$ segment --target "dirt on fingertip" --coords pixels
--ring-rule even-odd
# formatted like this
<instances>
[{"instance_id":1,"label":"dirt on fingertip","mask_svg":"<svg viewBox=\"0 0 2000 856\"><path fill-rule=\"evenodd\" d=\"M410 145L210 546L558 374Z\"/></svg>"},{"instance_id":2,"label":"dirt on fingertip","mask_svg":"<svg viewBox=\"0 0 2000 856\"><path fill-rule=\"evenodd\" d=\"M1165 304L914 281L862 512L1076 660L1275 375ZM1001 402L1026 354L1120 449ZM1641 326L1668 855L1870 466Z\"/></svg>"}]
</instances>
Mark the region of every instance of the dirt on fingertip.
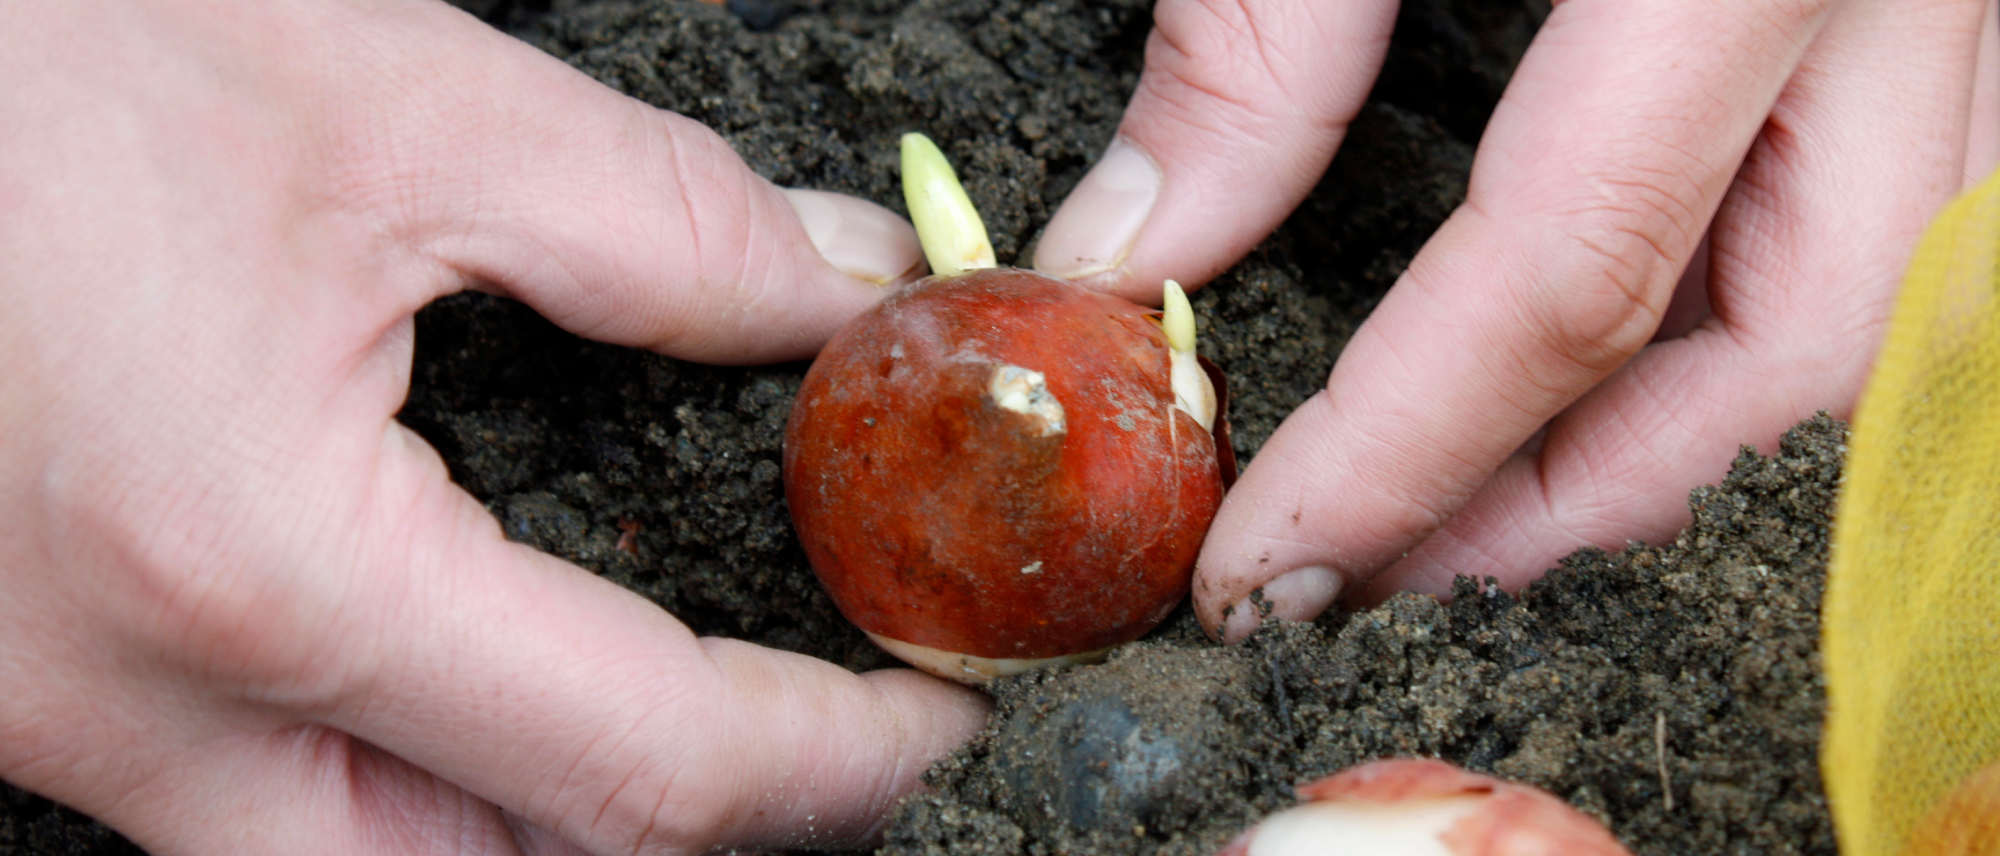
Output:
<instances>
[{"instance_id":1,"label":"dirt on fingertip","mask_svg":"<svg viewBox=\"0 0 2000 856\"><path fill-rule=\"evenodd\" d=\"M927 789L897 807L879 849L884 854L1209 854L1263 813L1290 804L1294 785L1373 757L1434 756L1544 788L1599 818L1638 854L1833 854L1833 838L1815 764L1824 699L1817 650L1817 614L1845 427L1803 412L1800 426L1763 450L1713 449L1715 486L1690 487L1690 526L1669 544L1580 550L1518 595L1463 578L1449 603L1410 594L1308 623L1268 623L1240 647L1209 643L1186 611L1102 664L1015 677L993 687L998 711L983 733L927 773ZM1109 140L1137 79L1150 26L1151 0L462 0L459 4L608 85L711 126L760 174L779 184L853 193L901 211L896 138L920 129L942 144L984 215L1002 261L1016 260ZM838 615L812 576L788 524L778 472L782 429L805 364L723 369L581 340L503 298L467 294L441 301L421 313L411 394L400 418L440 450L454 479L486 504L509 536L590 569L650 599L697 630L824 658L853 670L895 665ZM1248 463L1282 418L1319 389L1348 338L1463 195L1476 139L1548 3L1406 0L1384 70L1327 175L1274 235L1194 297L1206 351L1229 375L1236 454ZM135 847L78 815L11 788L0 821L0 853L128 853Z\"/></svg>"}]
</instances>

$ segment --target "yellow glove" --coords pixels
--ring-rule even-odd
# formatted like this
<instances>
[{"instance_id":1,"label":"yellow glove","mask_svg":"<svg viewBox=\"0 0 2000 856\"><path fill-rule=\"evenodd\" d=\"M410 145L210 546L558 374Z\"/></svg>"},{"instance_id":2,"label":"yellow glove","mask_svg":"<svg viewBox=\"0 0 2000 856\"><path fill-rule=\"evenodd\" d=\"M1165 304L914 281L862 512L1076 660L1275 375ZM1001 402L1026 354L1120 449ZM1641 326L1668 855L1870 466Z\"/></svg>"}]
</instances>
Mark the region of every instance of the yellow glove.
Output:
<instances>
[{"instance_id":1,"label":"yellow glove","mask_svg":"<svg viewBox=\"0 0 2000 856\"><path fill-rule=\"evenodd\" d=\"M1854 420L1834 538L1823 618L1823 651L1829 710L1820 760L1842 853L1851 856L2000 854L2000 172L1948 207L1929 228L1913 259L1885 343Z\"/></svg>"}]
</instances>

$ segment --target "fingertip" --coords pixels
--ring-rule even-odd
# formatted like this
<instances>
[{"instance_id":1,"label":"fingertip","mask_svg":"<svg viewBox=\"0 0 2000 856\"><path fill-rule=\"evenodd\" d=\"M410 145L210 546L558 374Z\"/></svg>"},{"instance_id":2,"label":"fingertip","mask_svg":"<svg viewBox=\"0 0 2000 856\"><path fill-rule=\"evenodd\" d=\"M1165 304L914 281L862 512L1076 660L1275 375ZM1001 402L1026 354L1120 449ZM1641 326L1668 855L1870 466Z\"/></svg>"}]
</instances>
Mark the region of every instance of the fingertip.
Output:
<instances>
[{"instance_id":1,"label":"fingertip","mask_svg":"<svg viewBox=\"0 0 2000 856\"><path fill-rule=\"evenodd\" d=\"M913 755L933 759L943 755L972 737L985 724L993 709L992 697L975 689L907 668L892 668L863 673L861 677L879 690L894 697L908 700L898 708L918 715L906 720L908 740Z\"/></svg>"},{"instance_id":2,"label":"fingertip","mask_svg":"<svg viewBox=\"0 0 2000 856\"><path fill-rule=\"evenodd\" d=\"M1035 244L1033 267L1056 278L1107 284L1107 290L1123 293L1121 271L1160 194L1163 177L1157 162L1140 145L1122 136L1113 140L1103 155L1059 207Z\"/></svg>"},{"instance_id":3,"label":"fingertip","mask_svg":"<svg viewBox=\"0 0 2000 856\"><path fill-rule=\"evenodd\" d=\"M912 669L899 667L862 673L859 677L883 696L885 709L891 711L898 724L901 761L890 767L890 778L884 785L882 802L873 813L878 821L861 836L864 841L876 837L896 801L922 787L922 774L977 735L989 723L994 707L992 698L984 692Z\"/></svg>"},{"instance_id":4,"label":"fingertip","mask_svg":"<svg viewBox=\"0 0 2000 856\"><path fill-rule=\"evenodd\" d=\"M610 340L639 339L637 343L677 357L727 365L809 358L852 319L875 305L891 288L919 279L927 270L912 226L884 206L841 193L778 187L748 175L740 207L732 209L725 193L705 193L687 200L691 206L724 208L708 219L701 237L665 250L667 282L655 284L645 305L617 323L640 331ZM685 216L693 220L705 214L696 210ZM692 193L684 184L677 192Z\"/></svg>"},{"instance_id":5,"label":"fingertip","mask_svg":"<svg viewBox=\"0 0 2000 856\"><path fill-rule=\"evenodd\" d=\"M1219 633L1221 641L1230 644L1241 642L1253 633L1266 620L1309 621L1317 617L1334 603L1344 587L1344 577L1332 568L1320 565L1308 565L1285 572L1252 590L1249 595L1224 608Z\"/></svg>"},{"instance_id":6,"label":"fingertip","mask_svg":"<svg viewBox=\"0 0 2000 856\"><path fill-rule=\"evenodd\" d=\"M914 229L908 222L884 206L845 194L806 189L786 188L781 192L795 213L810 243L828 265L847 276L872 286L891 286L917 278L923 271L924 257Z\"/></svg>"},{"instance_id":7,"label":"fingertip","mask_svg":"<svg viewBox=\"0 0 2000 856\"><path fill-rule=\"evenodd\" d=\"M852 827L850 832L818 842L825 845L864 846L879 844L882 832L899 800L923 787L923 775L933 766L973 738L988 723L994 706L991 698L982 692L908 668L891 668L862 673L858 677L878 694L880 707L894 723L896 756L890 763L866 762L885 772L868 804L852 812L865 822Z\"/></svg>"},{"instance_id":8,"label":"fingertip","mask_svg":"<svg viewBox=\"0 0 2000 856\"><path fill-rule=\"evenodd\" d=\"M1169 277L1194 286L1208 281L1244 255L1283 220L1318 180L1369 88L1386 47L1396 5L1382 2L1331 5L1290 0L1264 4L1159 3L1139 83L1110 146L1058 209L1037 243L1033 264L1040 271L1141 302L1156 303L1159 282Z\"/></svg>"},{"instance_id":9,"label":"fingertip","mask_svg":"<svg viewBox=\"0 0 2000 856\"><path fill-rule=\"evenodd\" d=\"M1334 541L1341 528L1320 504L1338 478L1324 452L1334 413L1323 394L1313 396L1285 419L1225 496L1199 554L1192 589L1196 616L1210 637L1233 644L1248 636L1267 615L1287 618L1317 614L1336 595L1341 584ZM1280 598L1273 600L1267 586L1293 570L1315 569L1280 588ZM1278 603L1299 594L1306 594L1304 609ZM1329 590L1322 603L1318 595Z\"/></svg>"},{"instance_id":10,"label":"fingertip","mask_svg":"<svg viewBox=\"0 0 2000 856\"><path fill-rule=\"evenodd\" d=\"M716 840L741 845L862 843L874 835L898 800L920 787L924 771L980 731L989 715L992 702L979 692L902 667L856 674L824 660L712 636L700 642L724 677L723 692L733 705L735 731L741 743L709 759L741 773L736 791L714 795L730 807L731 822L718 828Z\"/></svg>"}]
</instances>

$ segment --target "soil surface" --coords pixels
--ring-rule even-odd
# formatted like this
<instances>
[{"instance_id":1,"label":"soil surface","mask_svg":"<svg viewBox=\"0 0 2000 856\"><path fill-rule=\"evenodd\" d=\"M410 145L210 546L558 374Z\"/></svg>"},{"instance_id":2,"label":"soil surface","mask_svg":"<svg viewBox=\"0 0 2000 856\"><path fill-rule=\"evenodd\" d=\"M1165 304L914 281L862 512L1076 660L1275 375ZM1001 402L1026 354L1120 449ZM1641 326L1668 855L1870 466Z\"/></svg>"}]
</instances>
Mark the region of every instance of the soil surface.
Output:
<instances>
[{"instance_id":1,"label":"soil surface","mask_svg":"<svg viewBox=\"0 0 2000 856\"><path fill-rule=\"evenodd\" d=\"M1745 449L1722 484L1692 492L1693 525L1666 547L1634 545L1619 553L1581 549L1517 597L1461 577L1451 603L1403 594L1370 611L1326 616L1312 624L1270 622L1240 648L1212 646L1187 614L1153 638L1125 647L1103 665L1013 679L997 687L998 715L981 736L929 772L930 791L905 802L890 829L886 852L898 854L1211 854L1257 816L1292 803L1292 786L1379 756L1430 756L1549 789L1602 820L1638 854L1831 854L1836 852L1815 764L1824 697L1816 650L1829 521L1846 429L1818 417L1787 434L1775 459Z\"/></svg>"},{"instance_id":2,"label":"soil surface","mask_svg":"<svg viewBox=\"0 0 2000 856\"><path fill-rule=\"evenodd\" d=\"M1184 610L1150 638L1118 651L1106 664L1014 679L995 687L1000 713L979 738L929 772L930 790L902 804L886 836L885 853L1210 853L1256 815L1289 803L1292 785L1375 756L1427 754L1547 788L1602 819L1640 854L1834 852L1814 761L1823 699L1817 659L1817 611L1845 428L1821 417L1796 428L1773 457L1717 451L1718 485L1691 493L1692 526L1670 545L1580 551L1518 597L1466 579L1449 605L1412 595L1310 624L1269 624L1243 647L1210 645ZM921 129L943 144L987 219L1002 261L1015 259L1109 139L1139 70L1150 0L647 0L462 3L607 84L716 128L756 170L780 184L846 191L901 209L894 158L899 133ZM700 631L813 654L858 670L892 664L837 615L815 582L789 529L779 481L780 432L804 365L719 369L577 340L506 300L467 294L424 311L406 421L442 450L456 479L486 502L510 536L595 570L655 601ZM1325 180L1275 236L1195 298L1207 352L1230 374L1236 453L1247 462L1283 415L1319 387L1346 338L1460 196L1479 129L1548 4L1455 0L1407 0L1382 78ZM133 853L116 834L29 794L0 789L0 853Z\"/></svg>"}]
</instances>

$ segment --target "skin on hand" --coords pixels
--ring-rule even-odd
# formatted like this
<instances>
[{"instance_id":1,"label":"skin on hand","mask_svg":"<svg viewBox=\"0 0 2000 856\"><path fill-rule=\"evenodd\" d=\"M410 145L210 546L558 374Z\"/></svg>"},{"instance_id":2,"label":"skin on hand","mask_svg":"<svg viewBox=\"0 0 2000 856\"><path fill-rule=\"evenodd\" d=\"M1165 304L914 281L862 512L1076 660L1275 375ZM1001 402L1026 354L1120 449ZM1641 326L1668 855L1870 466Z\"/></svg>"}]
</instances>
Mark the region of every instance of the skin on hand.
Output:
<instances>
[{"instance_id":1,"label":"skin on hand","mask_svg":"<svg viewBox=\"0 0 2000 856\"><path fill-rule=\"evenodd\" d=\"M651 604L570 564L507 541L478 502L452 485L434 451L392 419L408 387L414 311L436 297L473 285L517 297L577 333L697 360L736 362L801 357L920 261L910 228L876 205L768 186L702 126L631 101L440 3L283 0L254 4L82 1L21 7L0 42L0 262L0 357L8 366L0 410L0 684L0 776L100 817L152 852L699 852L714 847L865 839L888 804L984 719L983 697L903 669L856 676L822 661L695 635Z\"/></svg>"},{"instance_id":2,"label":"skin on hand","mask_svg":"<svg viewBox=\"0 0 2000 856\"><path fill-rule=\"evenodd\" d=\"M1162 280L1204 284L1263 240L1297 206L1325 170L1348 125L1361 108L1386 50L1396 11L1394 3L1291 0L1246 3L1229 0L1159 0L1145 51L1145 68L1117 134L1104 155L1060 207L1036 242L1033 265L1042 272L1113 292L1136 302L1158 302Z\"/></svg>"},{"instance_id":3,"label":"skin on hand","mask_svg":"<svg viewBox=\"0 0 2000 856\"><path fill-rule=\"evenodd\" d=\"M1403 588L1444 595L1456 573L1523 585L1576 546L1668 537L1687 522L1686 491L1721 474L1741 442L1765 443L1818 408L1846 415L1866 374L1907 255L1928 218L1966 182L1994 168L2000 115L1993 2L1574 0L1556 3L1483 134L1465 202L1432 238L1344 351L1323 389L1285 420L1226 498L1196 567L1196 611L1211 632L1233 641L1255 628L1254 591L1281 618L1310 618L1343 594L1366 603ZM1202 281L1232 262L1274 226L1319 177L1372 80L1386 42L1394 4L1161 0L1140 85L1109 151L1058 212L1038 244L1037 267L1136 297L1166 276Z\"/></svg>"}]
</instances>

